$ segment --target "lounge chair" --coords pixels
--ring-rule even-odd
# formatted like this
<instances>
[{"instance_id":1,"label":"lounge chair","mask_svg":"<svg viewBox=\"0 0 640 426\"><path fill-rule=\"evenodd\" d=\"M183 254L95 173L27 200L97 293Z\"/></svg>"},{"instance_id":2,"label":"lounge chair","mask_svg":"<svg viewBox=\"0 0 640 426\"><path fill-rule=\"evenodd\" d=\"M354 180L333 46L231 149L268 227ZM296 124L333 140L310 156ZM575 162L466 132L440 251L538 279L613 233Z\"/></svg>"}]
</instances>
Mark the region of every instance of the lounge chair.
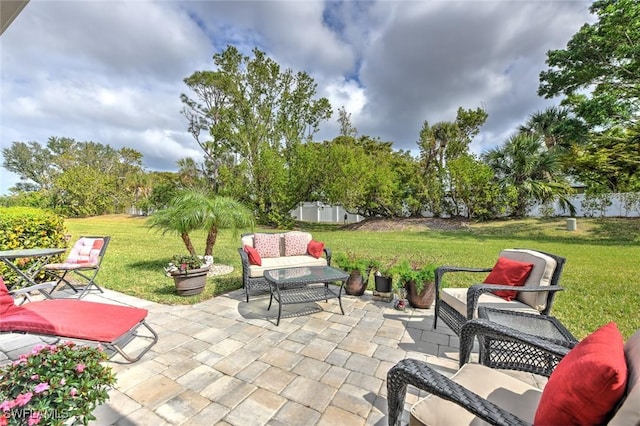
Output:
<instances>
[{"instance_id":1,"label":"lounge chair","mask_svg":"<svg viewBox=\"0 0 640 426\"><path fill-rule=\"evenodd\" d=\"M50 336L103 345L111 355L117 353L130 362L137 362L158 341L158 335L145 320L148 313L146 309L71 299L49 299L31 302L18 306L14 302L12 294L21 294L33 290L33 286L9 292L0 276L0 333L17 333ZM145 347L135 355L124 351L124 346L138 338L148 342ZM145 327L148 333L138 334L141 326Z\"/></svg>"},{"instance_id":2,"label":"lounge chair","mask_svg":"<svg viewBox=\"0 0 640 426\"><path fill-rule=\"evenodd\" d=\"M556 292L564 289L558 285L566 258L535 250L521 249L507 249L500 253L498 261L493 268L475 268L452 266L441 266L436 269L435 283L436 289L435 314L433 325L434 330L440 317L459 337L461 329L465 322L477 317L479 307L482 306L499 309L505 309L549 316ZM483 284L475 284L468 288L443 288L443 275L452 272L490 272ZM515 284L517 274L510 270L525 264L533 265L528 271L517 278L524 278L524 283ZM499 296L494 292L513 292L511 297ZM511 285L504 281L512 279Z\"/></svg>"},{"instance_id":3,"label":"lounge chair","mask_svg":"<svg viewBox=\"0 0 640 426\"><path fill-rule=\"evenodd\" d=\"M44 266L44 270L54 277L53 287L50 293L51 297L56 297L53 293L65 287L69 287L77 294L78 298L83 298L93 287L102 293L104 291L95 283L95 278L100 270L101 264L110 240L110 236L82 236L75 243L64 262L60 263L51 263ZM83 287L80 292L81 285Z\"/></svg>"}]
</instances>

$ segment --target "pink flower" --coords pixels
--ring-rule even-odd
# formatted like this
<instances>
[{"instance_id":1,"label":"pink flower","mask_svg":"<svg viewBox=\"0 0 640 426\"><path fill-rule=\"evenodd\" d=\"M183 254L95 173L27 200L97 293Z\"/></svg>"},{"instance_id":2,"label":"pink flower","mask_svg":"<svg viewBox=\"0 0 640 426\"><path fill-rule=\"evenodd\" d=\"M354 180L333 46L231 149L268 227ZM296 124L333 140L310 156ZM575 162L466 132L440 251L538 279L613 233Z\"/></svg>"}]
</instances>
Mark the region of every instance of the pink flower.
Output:
<instances>
[{"instance_id":1,"label":"pink flower","mask_svg":"<svg viewBox=\"0 0 640 426\"><path fill-rule=\"evenodd\" d=\"M7 416L3 414L3 415L0 416L0 426L8 426L8 420Z\"/></svg>"},{"instance_id":2,"label":"pink flower","mask_svg":"<svg viewBox=\"0 0 640 426\"><path fill-rule=\"evenodd\" d=\"M39 345L34 346L31 351L31 354L37 354L46 347L46 346L42 344L37 344Z\"/></svg>"},{"instance_id":3,"label":"pink flower","mask_svg":"<svg viewBox=\"0 0 640 426\"><path fill-rule=\"evenodd\" d=\"M49 384L44 382L37 385L34 390L35 393L41 393L49 389Z\"/></svg>"},{"instance_id":4,"label":"pink flower","mask_svg":"<svg viewBox=\"0 0 640 426\"><path fill-rule=\"evenodd\" d=\"M29 393L18 395L15 400L15 405L19 406L23 406L27 404L31 399L33 395L31 392L27 392Z\"/></svg>"},{"instance_id":5,"label":"pink flower","mask_svg":"<svg viewBox=\"0 0 640 426\"><path fill-rule=\"evenodd\" d=\"M66 383L65 377L64 379L63 377L60 381L60 385L65 385Z\"/></svg>"},{"instance_id":6,"label":"pink flower","mask_svg":"<svg viewBox=\"0 0 640 426\"><path fill-rule=\"evenodd\" d=\"M77 389L73 387L72 387L69 393L70 393L71 396L76 396L77 394Z\"/></svg>"},{"instance_id":7,"label":"pink flower","mask_svg":"<svg viewBox=\"0 0 640 426\"><path fill-rule=\"evenodd\" d=\"M12 400L7 400L0 403L0 411L5 412L7 412L11 410L16 404L16 402Z\"/></svg>"},{"instance_id":8,"label":"pink flower","mask_svg":"<svg viewBox=\"0 0 640 426\"><path fill-rule=\"evenodd\" d=\"M76 370L78 373L82 373L86 367L86 365L81 363L80 363L76 365Z\"/></svg>"},{"instance_id":9,"label":"pink flower","mask_svg":"<svg viewBox=\"0 0 640 426\"><path fill-rule=\"evenodd\" d=\"M28 425L30 426L34 425L39 424L42 417L40 413L38 412L33 412L29 417L28 421Z\"/></svg>"},{"instance_id":10,"label":"pink flower","mask_svg":"<svg viewBox=\"0 0 640 426\"><path fill-rule=\"evenodd\" d=\"M31 376L31 380L37 380L39 379L39 375L37 374L35 374Z\"/></svg>"}]
</instances>

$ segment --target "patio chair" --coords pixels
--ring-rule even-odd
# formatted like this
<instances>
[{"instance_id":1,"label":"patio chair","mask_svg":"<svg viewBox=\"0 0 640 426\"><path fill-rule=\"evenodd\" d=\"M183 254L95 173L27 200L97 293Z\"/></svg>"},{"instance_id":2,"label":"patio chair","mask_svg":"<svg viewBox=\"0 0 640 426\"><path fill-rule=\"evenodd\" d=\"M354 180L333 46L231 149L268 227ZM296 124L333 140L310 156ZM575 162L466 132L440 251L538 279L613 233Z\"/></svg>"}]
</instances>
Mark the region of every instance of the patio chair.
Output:
<instances>
[{"instance_id":1,"label":"patio chair","mask_svg":"<svg viewBox=\"0 0 640 426\"><path fill-rule=\"evenodd\" d=\"M463 323L477 317L478 307L483 306L499 309L513 310L549 316L556 292L563 290L558 284L566 259L546 252L526 249L506 249L500 253L498 261L493 268L475 268L451 266L437 267L435 275L436 296L433 329L437 327L439 317L459 336ZM452 272L490 272L483 284L475 284L467 288L443 288L443 274Z\"/></svg>"},{"instance_id":2,"label":"patio chair","mask_svg":"<svg viewBox=\"0 0 640 426\"><path fill-rule=\"evenodd\" d=\"M140 308L70 299L49 299L16 305L12 296L24 294L34 290L37 285L9 292L1 276L0 278L0 332L27 334L65 338L81 343L102 344L112 356L117 353L131 363L138 361L158 340L158 335L146 321L148 311ZM134 340L142 345L134 350L135 354L123 349ZM140 334L141 326L147 330Z\"/></svg>"},{"instance_id":3,"label":"patio chair","mask_svg":"<svg viewBox=\"0 0 640 426\"><path fill-rule=\"evenodd\" d=\"M586 424L633 425L640 423L640 329L623 345L621 334L613 322L602 327L571 349L530 335L514 332L511 338L537 347L551 355L563 357L542 390L502 371L468 362L468 357L460 359L461 367L450 379L439 373L425 362L413 359L404 359L389 370L387 377L388 425L399 425L403 414L407 385L431 393L411 406L409 415L411 425L475 425ZM473 320L468 323L485 320Z\"/></svg>"},{"instance_id":4,"label":"patio chair","mask_svg":"<svg viewBox=\"0 0 640 426\"><path fill-rule=\"evenodd\" d=\"M67 287L71 288L79 299L83 297L93 288L102 293L103 291L96 282L95 279L100 270L102 261L110 240L110 236L82 236L76 242L63 263L52 263L45 265L43 269L54 278L54 284L50 294L54 298L53 293Z\"/></svg>"}]
</instances>

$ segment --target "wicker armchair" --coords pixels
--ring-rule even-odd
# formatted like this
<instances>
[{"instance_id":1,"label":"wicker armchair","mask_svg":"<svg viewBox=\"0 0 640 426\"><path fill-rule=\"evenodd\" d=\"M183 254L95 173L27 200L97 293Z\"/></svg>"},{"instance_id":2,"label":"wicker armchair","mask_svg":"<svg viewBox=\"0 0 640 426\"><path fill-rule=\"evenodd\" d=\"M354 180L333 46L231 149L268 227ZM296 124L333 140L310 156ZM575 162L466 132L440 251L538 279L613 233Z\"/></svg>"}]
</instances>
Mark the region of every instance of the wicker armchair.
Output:
<instances>
[{"instance_id":1,"label":"wicker armchair","mask_svg":"<svg viewBox=\"0 0 640 426\"><path fill-rule=\"evenodd\" d=\"M423 361L412 359L403 359L388 371L387 378L388 425L399 425L403 414L407 385L429 392L431 395L418 401L410 410L410 424L461 425L481 424L480 420L493 425L532 425L542 390L503 372L486 366L468 362L475 337L492 335L503 339L508 338L533 347L553 357L563 358L570 350L571 345L565 346L480 319L468 321L463 327L460 354L460 369L451 379L437 372ZM627 387L622 399L618 401L609 425L640 424L637 403L640 392L640 330L629 339L624 348L628 369Z\"/></svg>"},{"instance_id":2,"label":"wicker armchair","mask_svg":"<svg viewBox=\"0 0 640 426\"><path fill-rule=\"evenodd\" d=\"M475 284L468 288L443 288L443 277L445 273L458 272L489 273L493 268L476 268L449 266L442 266L436 269L435 285L436 289L435 314L433 329L437 327L438 318L442 319L459 337L461 329L465 322L477 317L478 307L483 306L501 309L516 310L545 315L550 313L556 292L563 290L558 284L566 259L552 254L534 250L522 249L511 249L501 251L500 256L523 262L529 262L535 264L523 286L509 286L490 284ZM517 292L517 298L512 301L507 301L493 294L497 290L508 290Z\"/></svg>"}]
</instances>

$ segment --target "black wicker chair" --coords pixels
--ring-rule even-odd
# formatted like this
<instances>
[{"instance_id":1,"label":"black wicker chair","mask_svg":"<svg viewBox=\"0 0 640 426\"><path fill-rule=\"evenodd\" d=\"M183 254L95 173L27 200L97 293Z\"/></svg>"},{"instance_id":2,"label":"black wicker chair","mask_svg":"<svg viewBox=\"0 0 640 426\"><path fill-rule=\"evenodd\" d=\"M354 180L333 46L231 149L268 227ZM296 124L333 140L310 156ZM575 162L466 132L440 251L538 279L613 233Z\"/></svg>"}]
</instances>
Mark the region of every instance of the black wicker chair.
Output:
<instances>
[{"instance_id":1,"label":"black wicker chair","mask_svg":"<svg viewBox=\"0 0 640 426\"><path fill-rule=\"evenodd\" d=\"M563 290L558 284L566 259L562 257L541 251L522 249L514 249L512 250L504 250L500 255L523 261L530 261L535 264L529 278L524 286L509 286L481 284L476 284L466 289L466 313L464 314L452 304L448 303L447 299L455 301L455 297L446 297L461 289L443 288L443 277L445 273L458 272L489 273L493 268L476 268L449 266L438 267L435 274L436 297L435 304L435 316L433 324L433 330L437 327L438 318L442 319L459 337L461 329L465 322L477 317L477 308L484 305L501 309L511 309L511 305L516 309L531 307L531 311L546 315L550 313L556 292ZM503 302L496 295L491 302L485 304L480 297L496 290L509 290L518 292L517 300L513 302ZM544 302L540 306L522 301L524 294L539 294L544 295ZM540 282L532 282L536 276L541 275L540 268L546 268L545 259L552 271L546 271L548 285L539 285ZM451 294L442 294L446 292Z\"/></svg>"},{"instance_id":2,"label":"black wicker chair","mask_svg":"<svg viewBox=\"0 0 640 426\"><path fill-rule=\"evenodd\" d=\"M527 425L532 424L541 391L503 372L486 366L468 362L475 337L491 336L502 339L509 339L535 348L551 357L562 359L576 343L562 345L481 319L475 319L465 323L461 330L460 369L451 379L440 374L423 361L412 359L403 359L388 371L387 378L388 425L400 425L405 403L407 384L432 394L429 398L420 400L411 410L411 424L421 424L423 419L436 424L480 424L479 420L495 425ZM625 353L629 369L627 390L623 398L618 404L610 424L640 424L637 407L637 399L640 394L640 376L637 371L640 366L640 330L625 344Z\"/></svg>"}]
</instances>

